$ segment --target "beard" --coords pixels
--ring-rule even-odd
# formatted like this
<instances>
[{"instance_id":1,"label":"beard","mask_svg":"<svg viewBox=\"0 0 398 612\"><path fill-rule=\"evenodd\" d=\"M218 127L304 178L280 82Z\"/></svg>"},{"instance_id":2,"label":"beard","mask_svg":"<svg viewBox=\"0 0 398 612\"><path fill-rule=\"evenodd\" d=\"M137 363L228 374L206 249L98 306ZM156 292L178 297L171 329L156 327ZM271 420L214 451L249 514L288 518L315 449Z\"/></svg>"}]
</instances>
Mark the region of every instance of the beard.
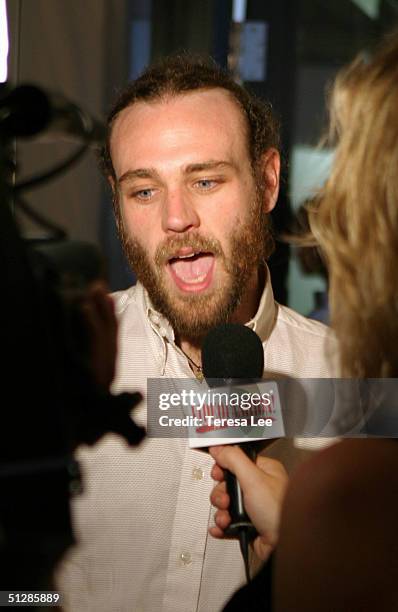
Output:
<instances>
[{"instance_id":1,"label":"beard","mask_svg":"<svg viewBox=\"0 0 398 612\"><path fill-rule=\"evenodd\" d=\"M258 195L249 212L247 219L228 235L229 256L227 257L218 240L212 237L206 237L194 232L167 239L157 248L152 262L143 246L134 237L129 235L121 219L119 219L119 231L123 248L130 266L147 291L155 309L165 316L172 326L177 336L197 340L204 336L211 328L229 321L232 315L241 302L253 273L258 270L272 252L273 242L269 226L268 217L264 211ZM211 253L225 270L221 280L213 289L202 294L189 293L185 294L174 292L168 287L165 281L166 272L165 267L177 251L184 247L192 247L195 252Z\"/></svg>"}]
</instances>

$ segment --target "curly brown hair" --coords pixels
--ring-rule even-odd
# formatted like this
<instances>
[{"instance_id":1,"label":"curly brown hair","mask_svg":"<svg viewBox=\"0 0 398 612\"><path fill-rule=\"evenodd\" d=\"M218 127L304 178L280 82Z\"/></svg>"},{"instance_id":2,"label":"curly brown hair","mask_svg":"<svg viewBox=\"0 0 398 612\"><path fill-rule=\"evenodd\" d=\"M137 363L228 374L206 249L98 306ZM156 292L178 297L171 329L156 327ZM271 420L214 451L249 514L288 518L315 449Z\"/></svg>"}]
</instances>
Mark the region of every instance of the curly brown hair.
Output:
<instances>
[{"instance_id":1,"label":"curly brown hair","mask_svg":"<svg viewBox=\"0 0 398 612\"><path fill-rule=\"evenodd\" d=\"M332 172L311 216L312 230L328 260L330 279L331 319L340 342L343 374L363 377L389 377L398 375L398 299L397 282L398 246L398 33L393 33L371 59L361 57L340 73L335 83L331 100L333 130L338 140Z\"/></svg>"},{"instance_id":2,"label":"curly brown hair","mask_svg":"<svg viewBox=\"0 0 398 612\"><path fill-rule=\"evenodd\" d=\"M234 81L232 77L210 58L184 53L168 56L151 65L141 76L131 83L120 93L110 111L107 120L108 131L106 143L101 154L102 169L107 177L116 179L110 152L110 140L113 124L121 111L139 101L152 102L168 97L205 89L222 88L229 92L243 113L247 127L248 149L254 173L263 153L271 147L280 148L279 123L273 113L270 103L259 99Z\"/></svg>"}]
</instances>

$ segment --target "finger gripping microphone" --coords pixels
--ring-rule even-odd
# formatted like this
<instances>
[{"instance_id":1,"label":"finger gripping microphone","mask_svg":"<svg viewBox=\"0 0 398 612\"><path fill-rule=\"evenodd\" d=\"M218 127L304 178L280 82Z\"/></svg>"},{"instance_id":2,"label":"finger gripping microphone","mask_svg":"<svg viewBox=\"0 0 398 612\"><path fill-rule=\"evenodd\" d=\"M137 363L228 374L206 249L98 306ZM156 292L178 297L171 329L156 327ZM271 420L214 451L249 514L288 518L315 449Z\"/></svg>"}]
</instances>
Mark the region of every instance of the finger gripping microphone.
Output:
<instances>
[{"instance_id":1,"label":"finger gripping microphone","mask_svg":"<svg viewBox=\"0 0 398 612\"><path fill-rule=\"evenodd\" d=\"M202 363L203 373L207 383L211 387L252 384L262 378L264 369L264 355L262 343L258 335L249 328L243 325L230 323L218 326L212 329L205 338L202 348ZM229 512L231 517L231 523L226 531L227 535L239 537L242 554L245 562L246 573L249 580L248 563L248 541L255 538L257 533L244 508L242 490L235 475L225 469L225 477L228 494L230 498ZM253 444L247 443L240 446L243 450L254 462L257 454Z\"/></svg>"}]
</instances>

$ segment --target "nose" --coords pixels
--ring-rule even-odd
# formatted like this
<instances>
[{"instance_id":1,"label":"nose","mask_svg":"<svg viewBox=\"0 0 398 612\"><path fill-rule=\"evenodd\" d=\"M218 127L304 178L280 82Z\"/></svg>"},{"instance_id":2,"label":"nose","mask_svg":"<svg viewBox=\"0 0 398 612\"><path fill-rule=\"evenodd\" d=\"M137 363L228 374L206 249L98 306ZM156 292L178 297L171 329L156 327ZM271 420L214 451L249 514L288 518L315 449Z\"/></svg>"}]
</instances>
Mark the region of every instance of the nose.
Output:
<instances>
[{"instance_id":1,"label":"nose","mask_svg":"<svg viewBox=\"0 0 398 612\"><path fill-rule=\"evenodd\" d=\"M197 228L200 224L200 220L195 207L188 194L183 192L181 188L177 188L172 191L168 191L164 204L162 214L162 228L165 233L182 233L188 231L193 228Z\"/></svg>"}]
</instances>

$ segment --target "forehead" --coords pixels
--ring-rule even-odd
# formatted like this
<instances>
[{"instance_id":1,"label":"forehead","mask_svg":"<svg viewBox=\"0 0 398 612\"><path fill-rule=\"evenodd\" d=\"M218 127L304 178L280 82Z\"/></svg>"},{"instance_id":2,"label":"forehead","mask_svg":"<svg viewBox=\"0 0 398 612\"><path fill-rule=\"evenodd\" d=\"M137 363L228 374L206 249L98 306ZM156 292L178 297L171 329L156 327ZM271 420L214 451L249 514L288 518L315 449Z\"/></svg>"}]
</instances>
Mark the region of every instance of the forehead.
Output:
<instances>
[{"instance_id":1,"label":"forehead","mask_svg":"<svg viewBox=\"0 0 398 612\"><path fill-rule=\"evenodd\" d=\"M219 88L171 96L155 101L146 102L140 101L124 109L114 121L110 141L110 151L117 176L128 169L124 166L133 162L153 166L158 158L163 159L165 155L181 157L187 156L186 163L193 163L203 161L203 156L207 159L224 159L227 155L239 157L241 164L248 156L246 120L242 110L228 91Z\"/></svg>"}]
</instances>

